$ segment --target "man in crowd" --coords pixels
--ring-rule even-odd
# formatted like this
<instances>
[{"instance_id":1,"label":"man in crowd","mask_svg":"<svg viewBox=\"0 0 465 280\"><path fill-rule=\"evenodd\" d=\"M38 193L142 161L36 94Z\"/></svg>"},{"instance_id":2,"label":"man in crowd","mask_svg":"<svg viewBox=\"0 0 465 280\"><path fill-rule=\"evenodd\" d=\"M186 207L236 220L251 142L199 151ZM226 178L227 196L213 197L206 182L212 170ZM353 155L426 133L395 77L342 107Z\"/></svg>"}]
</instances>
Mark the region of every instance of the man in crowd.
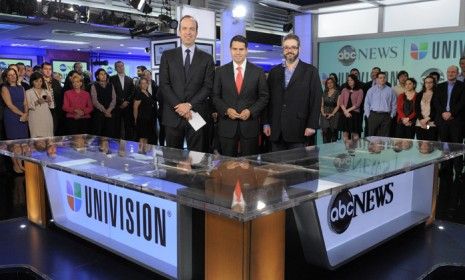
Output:
<instances>
[{"instance_id":1,"label":"man in crowd","mask_svg":"<svg viewBox=\"0 0 465 280\"><path fill-rule=\"evenodd\" d=\"M259 67L247 61L248 45L247 39L240 35L235 35L230 42L230 50L233 61L227 64L222 66L216 70L213 91L213 102L218 114L218 132L221 154L228 156L251 155L258 153L258 136L260 132L259 119L269 100L269 94L264 71Z\"/></svg>"},{"instance_id":2,"label":"man in crowd","mask_svg":"<svg viewBox=\"0 0 465 280\"><path fill-rule=\"evenodd\" d=\"M141 77L144 77L144 71L148 69L143 65L140 65L136 67L137 71L137 76L138 77L134 78L133 82L136 87L138 87L138 84Z\"/></svg>"},{"instance_id":3,"label":"man in crowd","mask_svg":"<svg viewBox=\"0 0 465 280\"><path fill-rule=\"evenodd\" d=\"M62 89L60 82L52 77L52 66L49 62L44 62L41 66L43 76L45 83L46 88L52 92L52 96L54 100L55 108L51 108L52 115L53 119L54 129L54 135L62 135L64 127L63 121L64 119L64 115L62 109L63 102Z\"/></svg>"},{"instance_id":4,"label":"man in crowd","mask_svg":"<svg viewBox=\"0 0 465 280\"><path fill-rule=\"evenodd\" d=\"M311 65L299 60L299 55L300 41L299 37L293 34L289 34L284 37L282 43L283 55L285 59L284 63L273 68L270 72L268 78L268 83L270 94L270 101L268 105L263 118L264 126L263 131L266 136L271 136L272 151L277 151L290 149L298 147L303 147L307 136L311 139L310 144L314 144L315 132L319 124L320 108L322 95L321 84L318 71L315 67Z\"/></svg>"},{"instance_id":5,"label":"man in crowd","mask_svg":"<svg viewBox=\"0 0 465 280\"><path fill-rule=\"evenodd\" d=\"M461 57L459 61L459 65L461 70L461 73L457 76L457 80L462 81L460 82L465 82L465 56Z\"/></svg>"},{"instance_id":6,"label":"man in crowd","mask_svg":"<svg viewBox=\"0 0 465 280\"><path fill-rule=\"evenodd\" d=\"M439 140L443 142L463 143L463 128L465 120L464 116L465 112L465 84L457 79L459 69L456 65L448 66L446 76L448 80L437 85L437 89L434 94L433 101L433 105L436 112L436 116L435 123L438 128ZM463 166L463 157L457 157L442 164L441 169L441 181L446 183L444 188L441 187L438 202L438 211L440 215L448 214L453 215L457 206L460 197L459 192L462 192L463 184L462 172ZM455 182L453 182L453 169L455 172Z\"/></svg>"},{"instance_id":7,"label":"man in crowd","mask_svg":"<svg viewBox=\"0 0 465 280\"><path fill-rule=\"evenodd\" d=\"M406 89L405 88L405 84L406 82L409 77L408 72L404 71L406 70L402 70L398 72L397 77L398 83L397 85L393 87L393 90L395 91L397 98L400 94L405 93Z\"/></svg>"},{"instance_id":8,"label":"man in crowd","mask_svg":"<svg viewBox=\"0 0 465 280\"><path fill-rule=\"evenodd\" d=\"M207 119L208 105L207 99L211 94L213 84L214 70L214 66L213 57L195 46L195 42L198 32L198 22L193 16L186 15L181 18L178 31L181 41L180 47L163 52L160 65L160 90L163 99L162 118L162 124L165 125L166 141L166 145L170 147L182 149L184 141L186 139L188 149L202 152L206 151L205 127L200 128L196 132L188 122L192 117L193 112L199 113L205 120Z\"/></svg>"},{"instance_id":9,"label":"man in crowd","mask_svg":"<svg viewBox=\"0 0 465 280\"><path fill-rule=\"evenodd\" d=\"M82 63L78 62L76 62L75 64L74 62L73 68L77 73L83 77L83 88L87 90L86 91L90 92L91 81L89 76L83 69Z\"/></svg>"},{"instance_id":10,"label":"man in crowd","mask_svg":"<svg viewBox=\"0 0 465 280\"><path fill-rule=\"evenodd\" d=\"M386 74L380 71L377 75L376 84L369 89L366 96L364 106L364 114L368 122L368 136L383 136L388 137L389 133L391 120L396 115L397 105L397 98L391 87L388 86L386 82Z\"/></svg>"},{"instance_id":11,"label":"man in crowd","mask_svg":"<svg viewBox=\"0 0 465 280\"><path fill-rule=\"evenodd\" d=\"M109 78L115 90L116 96L116 106L113 112L116 124L116 135L119 135L120 138L127 140L135 140L135 132L132 106L133 108L133 100L135 92L135 88L133 82L131 78L125 74L125 64L121 61L117 61L114 65L115 69L117 73Z\"/></svg>"},{"instance_id":12,"label":"man in crowd","mask_svg":"<svg viewBox=\"0 0 465 280\"><path fill-rule=\"evenodd\" d=\"M20 83L23 87L26 91L27 90L31 87L28 82L27 82L24 80L26 72L26 67L23 62L18 62L17 64L16 62L18 77L18 83Z\"/></svg>"},{"instance_id":13,"label":"man in crowd","mask_svg":"<svg viewBox=\"0 0 465 280\"><path fill-rule=\"evenodd\" d=\"M31 76L33 72L33 68L34 67L26 65L28 66L25 66L25 70L24 81L25 82L29 84L30 76Z\"/></svg>"}]
</instances>

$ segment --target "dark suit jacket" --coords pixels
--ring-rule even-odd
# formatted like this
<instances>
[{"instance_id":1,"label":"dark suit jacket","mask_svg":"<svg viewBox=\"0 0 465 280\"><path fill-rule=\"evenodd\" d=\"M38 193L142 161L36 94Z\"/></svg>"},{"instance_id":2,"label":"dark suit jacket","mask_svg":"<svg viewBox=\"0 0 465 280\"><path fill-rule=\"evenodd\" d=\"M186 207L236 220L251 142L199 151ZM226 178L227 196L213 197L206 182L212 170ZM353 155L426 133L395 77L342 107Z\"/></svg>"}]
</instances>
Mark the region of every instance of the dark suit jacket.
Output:
<instances>
[{"instance_id":1,"label":"dark suit jacket","mask_svg":"<svg viewBox=\"0 0 465 280\"><path fill-rule=\"evenodd\" d=\"M206 120L207 105L205 101L210 94L212 89L214 76L214 64L212 56L204 52L198 48L195 49L189 71L187 80L184 73L184 65L183 61L182 48L180 47L163 52L161 59L160 67L159 86L163 101L162 118L162 124L171 127L177 127L183 119L175 111L174 107L179 104L187 102L192 105L192 110L201 114Z\"/></svg>"},{"instance_id":2,"label":"dark suit jacket","mask_svg":"<svg viewBox=\"0 0 465 280\"><path fill-rule=\"evenodd\" d=\"M130 77L126 76L124 78L124 90L123 90L118 74L117 74L110 77L110 81L114 87L116 95L116 106L119 107L124 101L128 101L130 104L133 100L135 92L135 88L133 82L133 81Z\"/></svg>"},{"instance_id":3,"label":"dark suit jacket","mask_svg":"<svg viewBox=\"0 0 465 280\"><path fill-rule=\"evenodd\" d=\"M450 112L453 118L457 121L462 122L464 121L465 107L465 94L464 83L457 80L452 90L450 102ZM446 112L447 100L448 94L447 96L448 81L438 84L438 85L433 98L434 102L434 106L437 113L435 123L440 124L444 122L442 115L443 112Z\"/></svg>"},{"instance_id":4,"label":"dark suit jacket","mask_svg":"<svg viewBox=\"0 0 465 280\"><path fill-rule=\"evenodd\" d=\"M299 61L286 89L285 86L285 69L282 65L278 65L271 69L268 78L268 84L270 91L270 102L267 110L264 115L263 123L271 125L271 141L278 141L280 134L286 142L294 142L301 143L305 142L304 132L306 127L316 129L319 127L319 121L322 93L322 89L318 71L313 65Z\"/></svg>"},{"instance_id":5,"label":"dark suit jacket","mask_svg":"<svg viewBox=\"0 0 465 280\"><path fill-rule=\"evenodd\" d=\"M239 124L242 136L249 138L257 137L260 131L259 124L259 118L263 110L266 106L269 100L269 94L264 71L259 67L247 61L245 71L243 74L244 78L240 94L237 93L234 74L233 61L216 69L213 91L213 102L218 114L218 135L222 137L233 138L236 134L237 129ZM239 120L233 120L228 117L226 113L228 108L233 108L239 113L248 108L251 114L249 118L245 121Z\"/></svg>"}]
</instances>

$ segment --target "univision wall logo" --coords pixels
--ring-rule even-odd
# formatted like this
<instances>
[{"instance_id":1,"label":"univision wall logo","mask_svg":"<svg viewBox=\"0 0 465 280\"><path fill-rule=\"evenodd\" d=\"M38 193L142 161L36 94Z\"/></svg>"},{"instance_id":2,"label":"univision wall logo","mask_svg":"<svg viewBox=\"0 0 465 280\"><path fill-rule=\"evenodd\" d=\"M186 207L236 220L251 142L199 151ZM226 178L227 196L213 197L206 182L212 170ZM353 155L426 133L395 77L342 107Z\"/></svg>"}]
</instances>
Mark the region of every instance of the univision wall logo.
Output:
<instances>
[{"instance_id":1,"label":"univision wall logo","mask_svg":"<svg viewBox=\"0 0 465 280\"><path fill-rule=\"evenodd\" d=\"M420 60L426 57L428 50L428 44L427 42L423 42L418 45L414 43L411 43L410 54L411 57L415 60Z\"/></svg>"},{"instance_id":2,"label":"univision wall logo","mask_svg":"<svg viewBox=\"0 0 465 280\"><path fill-rule=\"evenodd\" d=\"M82 198L81 185L75 181L73 185L68 181L66 181L67 201L69 206L73 211L77 212L80 210L82 203Z\"/></svg>"},{"instance_id":3,"label":"univision wall logo","mask_svg":"<svg viewBox=\"0 0 465 280\"><path fill-rule=\"evenodd\" d=\"M344 190L335 195L329 205L328 212L328 222L331 230L337 234L341 234L347 230L353 218L389 204L394 200L394 194L392 188L395 184L391 182L363 192L362 193L353 195L349 190Z\"/></svg>"},{"instance_id":4,"label":"univision wall logo","mask_svg":"<svg viewBox=\"0 0 465 280\"><path fill-rule=\"evenodd\" d=\"M350 65L355 61L356 57L356 49L350 45L344 45L339 51L337 55L337 57L340 63L345 66L349 66Z\"/></svg>"}]
</instances>

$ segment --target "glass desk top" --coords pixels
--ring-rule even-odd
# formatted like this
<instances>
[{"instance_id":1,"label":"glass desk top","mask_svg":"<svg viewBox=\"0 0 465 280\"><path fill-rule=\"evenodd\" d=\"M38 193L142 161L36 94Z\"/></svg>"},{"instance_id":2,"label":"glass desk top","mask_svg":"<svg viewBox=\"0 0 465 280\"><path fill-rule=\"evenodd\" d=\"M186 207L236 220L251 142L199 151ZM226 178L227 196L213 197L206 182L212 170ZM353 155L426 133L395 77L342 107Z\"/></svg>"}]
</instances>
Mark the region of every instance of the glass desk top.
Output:
<instances>
[{"instance_id":1,"label":"glass desk top","mask_svg":"<svg viewBox=\"0 0 465 280\"><path fill-rule=\"evenodd\" d=\"M129 188L178 202L184 205L243 221L247 221L280 210L290 208L308 200L335 193L347 188L355 187L465 154L465 145L426 141L376 137L370 137L354 142L339 142L241 158L234 158L150 145L141 146L139 143L89 135L74 135L61 137L0 141L0 154L38 163L45 166L122 187Z\"/></svg>"}]
</instances>

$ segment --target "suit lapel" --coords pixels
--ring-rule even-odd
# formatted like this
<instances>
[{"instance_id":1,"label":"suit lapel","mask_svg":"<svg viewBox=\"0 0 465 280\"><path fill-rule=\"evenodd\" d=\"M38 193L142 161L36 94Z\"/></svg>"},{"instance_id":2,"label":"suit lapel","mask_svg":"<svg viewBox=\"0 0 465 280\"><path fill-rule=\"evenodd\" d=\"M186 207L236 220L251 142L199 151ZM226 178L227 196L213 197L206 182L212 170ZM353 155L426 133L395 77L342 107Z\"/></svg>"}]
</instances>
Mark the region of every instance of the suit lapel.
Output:
<instances>
[{"instance_id":1,"label":"suit lapel","mask_svg":"<svg viewBox=\"0 0 465 280\"><path fill-rule=\"evenodd\" d=\"M176 51L175 59L179 67L180 71L183 75L182 75L184 78L185 80L185 75L183 59L182 47L178 47L178 49Z\"/></svg>"},{"instance_id":2,"label":"suit lapel","mask_svg":"<svg viewBox=\"0 0 465 280\"><path fill-rule=\"evenodd\" d=\"M226 68L226 76L230 78L232 82L230 83L232 88L232 92L236 93L236 97L237 95L237 91L235 81L234 69L234 65L233 62L231 62L225 66Z\"/></svg>"}]
</instances>

